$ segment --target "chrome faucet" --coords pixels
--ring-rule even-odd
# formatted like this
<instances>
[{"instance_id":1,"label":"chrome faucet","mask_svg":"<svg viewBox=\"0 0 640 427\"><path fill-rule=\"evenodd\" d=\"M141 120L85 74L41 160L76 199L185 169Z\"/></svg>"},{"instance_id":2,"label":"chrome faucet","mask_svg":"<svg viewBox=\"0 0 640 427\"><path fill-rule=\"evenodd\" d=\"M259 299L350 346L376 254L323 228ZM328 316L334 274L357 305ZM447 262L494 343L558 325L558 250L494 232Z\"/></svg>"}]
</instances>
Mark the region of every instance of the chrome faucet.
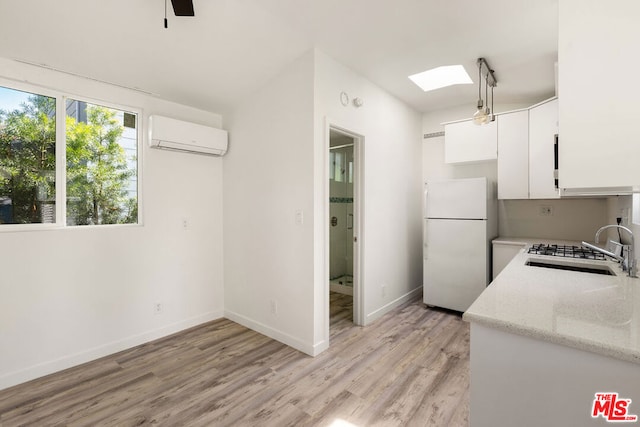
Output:
<instances>
[{"instance_id":1,"label":"chrome faucet","mask_svg":"<svg viewBox=\"0 0 640 427\"><path fill-rule=\"evenodd\" d=\"M596 246L583 241L582 245L615 259L621 263L623 271L628 271L629 277L636 277L637 270L636 267L636 263L634 253L635 242L633 232L628 228L620 225L613 224L609 225L606 225L598 229L595 235L595 243L599 243L599 236L602 231L609 228L617 228L626 231L631 237L631 245L626 245L622 244L624 257L616 254ZM626 255L624 252L626 249Z\"/></svg>"}]
</instances>

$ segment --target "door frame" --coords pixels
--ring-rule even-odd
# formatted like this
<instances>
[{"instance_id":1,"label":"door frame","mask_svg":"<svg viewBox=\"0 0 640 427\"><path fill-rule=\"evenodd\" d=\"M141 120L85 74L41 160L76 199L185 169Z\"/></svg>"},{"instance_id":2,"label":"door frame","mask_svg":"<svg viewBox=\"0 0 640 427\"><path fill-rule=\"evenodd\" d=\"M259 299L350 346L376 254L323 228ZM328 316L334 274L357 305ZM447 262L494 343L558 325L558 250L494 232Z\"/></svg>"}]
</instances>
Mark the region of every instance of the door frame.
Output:
<instances>
[{"instance_id":1,"label":"door frame","mask_svg":"<svg viewBox=\"0 0 640 427\"><path fill-rule=\"evenodd\" d=\"M325 198L325 258L325 287L327 320L326 324L327 332L326 336L329 337L329 300L328 296L330 291L329 281L330 275L330 241L329 224L330 212L329 163L330 131L334 131L352 138L354 143L354 196L353 209L354 221L353 230L354 234L353 257L353 324L361 326L365 323L365 300L363 266L364 262L363 250L364 234L363 219L364 197L364 144L365 138L362 134L340 125L327 118L325 129Z\"/></svg>"}]
</instances>

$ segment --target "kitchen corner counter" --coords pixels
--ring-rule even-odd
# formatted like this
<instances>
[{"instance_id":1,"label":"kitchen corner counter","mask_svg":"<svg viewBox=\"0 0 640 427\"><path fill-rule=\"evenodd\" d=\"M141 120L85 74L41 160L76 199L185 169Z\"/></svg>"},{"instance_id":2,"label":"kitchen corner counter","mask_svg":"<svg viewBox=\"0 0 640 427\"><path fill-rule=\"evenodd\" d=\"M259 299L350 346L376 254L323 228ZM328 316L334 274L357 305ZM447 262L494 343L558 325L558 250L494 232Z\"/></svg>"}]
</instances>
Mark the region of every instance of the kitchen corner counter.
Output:
<instances>
[{"instance_id":1,"label":"kitchen corner counter","mask_svg":"<svg viewBox=\"0 0 640 427\"><path fill-rule=\"evenodd\" d=\"M608 261L587 261L572 259L572 263L609 265L618 276L610 276L529 266L524 264L530 259L548 260L553 257L528 254L524 249L513 259L463 315L464 320L502 331L570 347L626 361L640 364L640 279L626 277L626 272L622 272L616 263Z\"/></svg>"}]
</instances>

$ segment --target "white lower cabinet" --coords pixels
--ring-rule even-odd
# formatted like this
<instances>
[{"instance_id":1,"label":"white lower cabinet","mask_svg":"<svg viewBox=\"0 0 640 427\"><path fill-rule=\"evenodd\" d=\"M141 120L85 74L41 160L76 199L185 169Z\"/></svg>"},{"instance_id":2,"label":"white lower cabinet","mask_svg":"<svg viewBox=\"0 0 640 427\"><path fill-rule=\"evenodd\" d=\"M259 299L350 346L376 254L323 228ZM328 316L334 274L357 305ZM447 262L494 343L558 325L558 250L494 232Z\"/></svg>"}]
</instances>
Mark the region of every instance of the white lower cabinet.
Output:
<instances>
[{"instance_id":1,"label":"white lower cabinet","mask_svg":"<svg viewBox=\"0 0 640 427\"><path fill-rule=\"evenodd\" d=\"M497 276L506 266L528 243L522 242L498 242L494 241L492 244L492 279L495 279Z\"/></svg>"},{"instance_id":2,"label":"white lower cabinet","mask_svg":"<svg viewBox=\"0 0 640 427\"><path fill-rule=\"evenodd\" d=\"M640 395L640 370L637 364L501 330L471 322L470 383L470 426L508 427L571 426L604 426L609 424L601 415L593 419L592 411L595 394L617 392L621 399L633 399L628 411L634 415L640 414L637 402ZM517 307L505 307L504 310L513 310Z\"/></svg>"}]
</instances>

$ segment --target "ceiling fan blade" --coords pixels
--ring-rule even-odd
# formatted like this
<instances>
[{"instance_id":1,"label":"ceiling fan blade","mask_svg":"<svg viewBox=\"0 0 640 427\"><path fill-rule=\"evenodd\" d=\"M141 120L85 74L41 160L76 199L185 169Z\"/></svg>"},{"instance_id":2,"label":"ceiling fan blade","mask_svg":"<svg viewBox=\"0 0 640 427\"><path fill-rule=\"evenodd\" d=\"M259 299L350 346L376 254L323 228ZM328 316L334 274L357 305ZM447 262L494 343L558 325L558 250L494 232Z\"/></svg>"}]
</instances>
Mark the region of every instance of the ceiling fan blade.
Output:
<instances>
[{"instance_id":1,"label":"ceiling fan blade","mask_svg":"<svg viewBox=\"0 0 640 427\"><path fill-rule=\"evenodd\" d=\"M193 5L193 0L171 0L172 5L174 10L174 14L177 16L195 16Z\"/></svg>"}]
</instances>

